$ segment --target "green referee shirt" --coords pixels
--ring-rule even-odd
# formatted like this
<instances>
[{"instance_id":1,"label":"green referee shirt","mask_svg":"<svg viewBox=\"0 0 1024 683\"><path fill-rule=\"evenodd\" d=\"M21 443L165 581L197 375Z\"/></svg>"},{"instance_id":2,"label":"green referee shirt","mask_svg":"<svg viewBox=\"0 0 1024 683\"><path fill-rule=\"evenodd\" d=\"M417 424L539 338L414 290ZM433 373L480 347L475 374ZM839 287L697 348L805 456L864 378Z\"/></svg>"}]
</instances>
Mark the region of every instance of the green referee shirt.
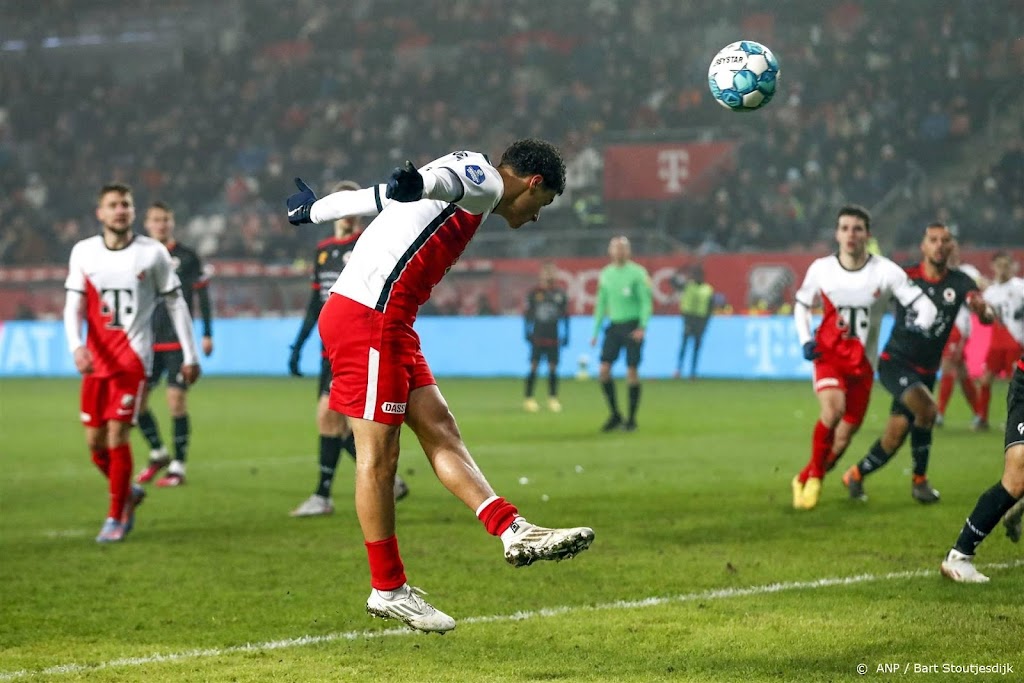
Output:
<instances>
[{"instance_id":1,"label":"green referee shirt","mask_svg":"<svg viewBox=\"0 0 1024 683\"><path fill-rule=\"evenodd\" d=\"M609 264L600 273L597 296L594 312L594 336L597 335L606 316L614 324L638 319L640 328L646 328L653 311L653 303L650 276L644 267L632 261L627 261L623 265Z\"/></svg>"}]
</instances>

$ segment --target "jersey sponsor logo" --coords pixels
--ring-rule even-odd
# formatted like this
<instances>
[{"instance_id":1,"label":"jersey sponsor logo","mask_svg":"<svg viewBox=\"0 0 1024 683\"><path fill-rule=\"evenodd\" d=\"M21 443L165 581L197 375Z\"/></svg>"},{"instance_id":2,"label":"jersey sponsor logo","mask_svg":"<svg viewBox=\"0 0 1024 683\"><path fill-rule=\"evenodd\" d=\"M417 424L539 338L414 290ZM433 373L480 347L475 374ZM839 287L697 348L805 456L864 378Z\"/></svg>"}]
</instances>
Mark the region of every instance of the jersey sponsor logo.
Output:
<instances>
[{"instance_id":1,"label":"jersey sponsor logo","mask_svg":"<svg viewBox=\"0 0 1024 683\"><path fill-rule=\"evenodd\" d=\"M956 296L956 292L952 287L947 287L943 292L943 297L944 301L948 304L954 303Z\"/></svg>"},{"instance_id":2,"label":"jersey sponsor logo","mask_svg":"<svg viewBox=\"0 0 1024 683\"><path fill-rule=\"evenodd\" d=\"M407 403L389 402L384 402L381 406L381 411L388 414L393 414L400 415L406 413Z\"/></svg>"},{"instance_id":3,"label":"jersey sponsor logo","mask_svg":"<svg viewBox=\"0 0 1024 683\"><path fill-rule=\"evenodd\" d=\"M132 315L134 309L133 304L134 292L130 289L102 289L101 298L102 303L101 312L104 316L110 316L110 321L107 325L107 329L120 329L124 327L123 319Z\"/></svg>"},{"instance_id":4,"label":"jersey sponsor logo","mask_svg":"<svg viewBox=\"0 0 1024 683\"><path fill-rule=\"evenodd\" d=\"M467 165L465 168L465 173L466 177L479 186L484 182L485 176L484 172L480 166L476 165Z\"/></svg>"}]
</instances>

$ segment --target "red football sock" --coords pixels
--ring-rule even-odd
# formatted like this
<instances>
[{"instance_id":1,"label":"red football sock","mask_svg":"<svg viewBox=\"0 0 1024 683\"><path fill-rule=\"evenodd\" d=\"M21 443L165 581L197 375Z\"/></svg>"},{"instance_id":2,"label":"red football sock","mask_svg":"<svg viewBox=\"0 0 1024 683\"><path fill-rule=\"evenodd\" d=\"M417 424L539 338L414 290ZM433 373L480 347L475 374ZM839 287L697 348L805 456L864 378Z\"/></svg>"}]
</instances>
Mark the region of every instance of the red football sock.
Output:
<instances>
[{"instance_id":1,"label":"red football sock","mask_svg":"<svg viewBox=\"0 0 1024 683\"><path fill-rule=\"evenodd\" d=\"M829 428L819 421L815 425L812 441L812 454L808 466L805 470L808 478L823 478L826 458L831 451L834 438L834 428Z\"/></svg>"},{"instance_id":2,"label":"red football sock","mask_svg":"<svg viewBox=\"0 0 1024 683\"><path fill-rule=\"evenodd\" d=\"M477 512L477 516L484 525L490 535L499 536L509 528L518 515L517 508L501 497L496 497L483 505Z\"/></svg>"},{"instance_id":3,"label":"red football sock","mask_svg":"<svg viewBox=\"0 0 1024 683\"><path fill-rule=\"evenodd\" d=\"M109 478L110 462L110 457L107 448L102 448L104 449L92 450L91 453L92 461L103 474L105 476Z\"/></svg>"},{"instance_id":4,"label":"red football sock","mask_svg":"<svg viewBox=\"0 0 1024 683\"><path fill-rule=\"evenodd\" d=\"M978 389L978 399L975 405L976 409L976 414L982 419L987 422L989 415L989 408L991 400L991 384L983 384Z\"/></svg>"},{"instance_id":5,"label":"red football sock","mask_svg":"<svg viewBox=\"0 0 1024 683\"><path fill-rule=\"evenodd\" d=\"M108 513L109 518L121 519L124 505L130 490L130 480L133 467L131 448L128 444L109 449L109 467L108 471L110 500L110 505Z\"/></svg>"},{"instance_id":6,"label":"red football sock","mask_svg":"<svg viewBox=\"0 0 1024 683\"><path fill-rule=\"evenodd\" d=\"M950 373L943 373L941 378L938 399L938 411L940 415L944 415L951 397L954 385L954 376Z\"/></svg>"},{"instance_id":7,"label":"red football sock","mask_svg":"<svg viewBox=\"0 0 1024 683\"><path fill-rule=\"evenodd\" d=\"M391 591L399 588L407 582L403 564L399 553L396 535L392 535L388 538L380 541L370 542L365 542L371 574L371 586L375 589L383 591Z\"/></svg>"}]
</instances>

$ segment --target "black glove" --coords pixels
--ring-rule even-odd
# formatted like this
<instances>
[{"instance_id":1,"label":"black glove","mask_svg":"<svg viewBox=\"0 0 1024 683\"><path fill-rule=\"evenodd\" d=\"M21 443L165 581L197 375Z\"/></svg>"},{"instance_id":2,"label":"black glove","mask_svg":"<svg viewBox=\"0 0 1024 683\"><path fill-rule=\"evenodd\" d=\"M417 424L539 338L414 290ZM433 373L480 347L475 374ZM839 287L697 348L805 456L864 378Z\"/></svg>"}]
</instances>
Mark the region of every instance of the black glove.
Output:
<instances>
[{"instance_id":1,"label":"black glove","mask_svg":"<svg viewBox=\"0 0 1024 683\"><path fill-rule=\"evenodd\" d=\"M395 168L387 182L386 197L399 202L414 202L422 199L424 188L423 178L411 161L406 161L404 168Z\"/></svg>"},{"instance_id":2,"label":"black glove","mask_svg":"<svg viewBox=\"0 0 1024 683\"><path fill-rule=\"evenodd\" d=\"M804 358L809 361L815 360L821 356L821 353L817 350L815 341L812 340L805 343L802 348Z\"/></svg>"},{"instance_id":3,"label":"black glove","mask_svg":"<svg viewBox=\"0 0 1024 683\"><path fill-rule=\"evenodd\" d=\"M286 200L286 205L288 210L287 215L289 221L292 225L311 224L310 213L313 204L317 199L316 195L310 187L299 178L297 176L294 180L299 192L291 195Z\"/></svg>"},{"instance_id":4,"label":"black glove","mask_svg":"<svg viewBox=\"0 0 1024 683\"><path fill-rule=\"evenodd\" d=\"M566 336L561 340L561 347L565 347L569 345L569 338L570 337Z\"/></svg>"},{"instance_id":5,"label":"black glove","mask_svg":"<svg viewBox=\"0 0 1024 683\"><path fill-rule=\"evenodd\" d=\"M289 371L292 376L301 377L303 376L299 368L300 354L301 348L295 345L290 346L291 352L288 364Z\"/></svg>"}]
</instances>

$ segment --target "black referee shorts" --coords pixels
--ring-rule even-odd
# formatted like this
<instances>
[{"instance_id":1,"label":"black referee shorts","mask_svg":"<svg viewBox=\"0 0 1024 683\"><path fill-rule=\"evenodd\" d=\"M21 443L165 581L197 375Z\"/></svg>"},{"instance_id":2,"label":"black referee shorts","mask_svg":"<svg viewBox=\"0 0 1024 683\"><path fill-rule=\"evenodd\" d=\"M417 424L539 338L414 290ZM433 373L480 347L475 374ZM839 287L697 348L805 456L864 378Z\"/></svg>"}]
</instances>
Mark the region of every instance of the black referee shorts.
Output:
<instances>
[{"instance_id":1,"label":"black referee shorts","mask_svg":"<svg viewBox=\"0 0 1024 683\"><path fill-rule=\"evenodd\" d=\"M642 341L638 342L630 336L639 326L639 320L633 320L609 324L606 329L600 359L601 363L614 363L619 357L624 347L626 353L626 363L628 367L636 368L641 360Z\"/></svg>"}]
</instances>

